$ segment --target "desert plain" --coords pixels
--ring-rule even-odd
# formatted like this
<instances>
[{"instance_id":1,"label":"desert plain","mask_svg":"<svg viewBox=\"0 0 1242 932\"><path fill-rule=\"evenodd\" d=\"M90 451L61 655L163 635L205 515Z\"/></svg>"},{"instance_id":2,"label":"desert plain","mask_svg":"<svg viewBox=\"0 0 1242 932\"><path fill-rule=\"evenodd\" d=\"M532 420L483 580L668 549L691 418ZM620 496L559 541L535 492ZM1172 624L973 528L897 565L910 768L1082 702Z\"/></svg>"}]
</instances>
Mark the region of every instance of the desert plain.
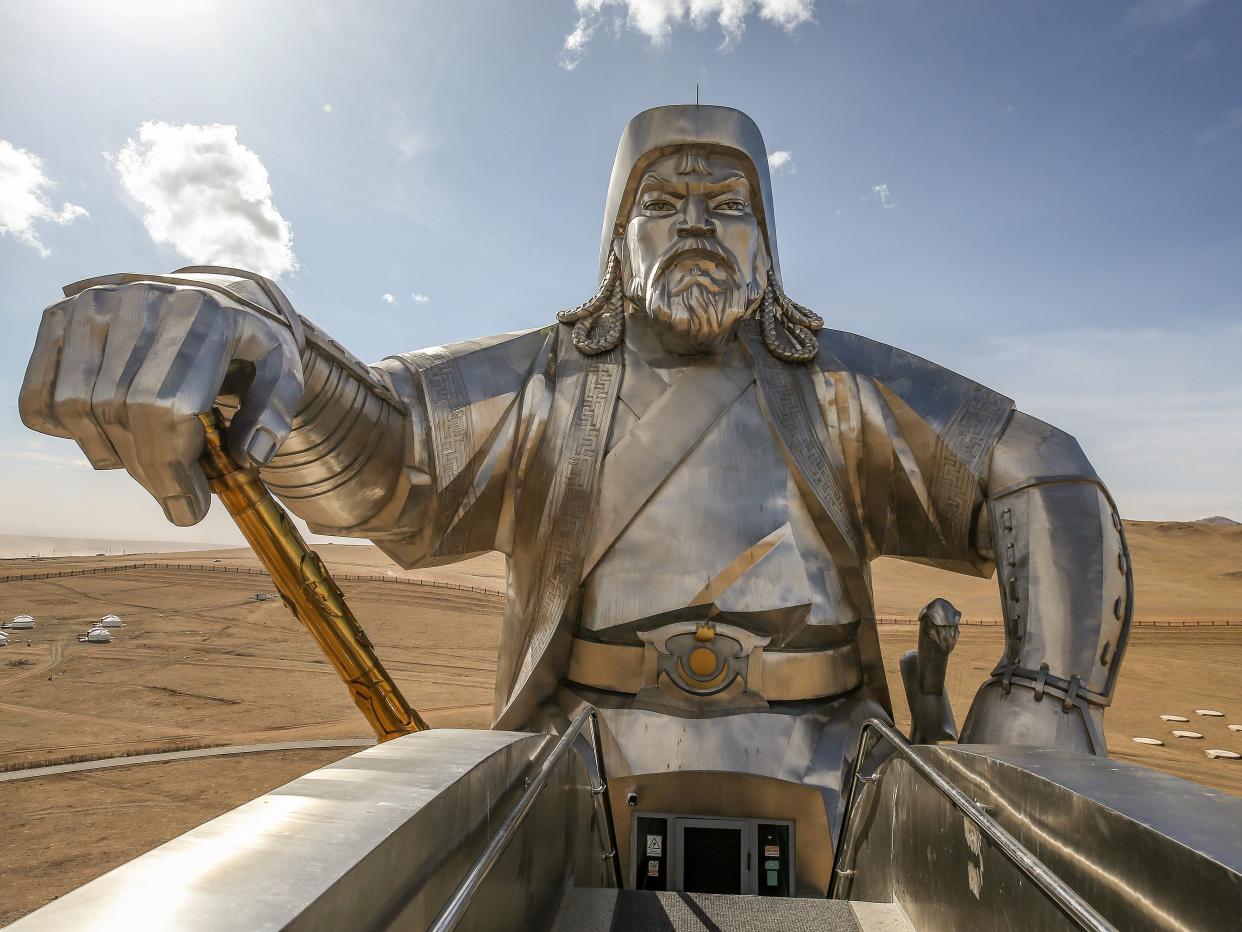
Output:
<instances>
[{"instance_id":1,"label":"desert plain","mask_svg":"<svg viewBox=\"0 0 1242 932\"><path fill-rule=\"evenodd\" d=\"M198 758L4 781L19 769L124 755L276 741L367 738L370 730L308 635L276 599L255 599L274 590L248 549L0 560L0 618L27 611L37 619L33 631L9 631L10 643L0 651L0 771L0 838L0 924L5 924L196 825L354 750L340 747ZM1226 727L1242 721L1242 527L1192 523L1126 522L1136 576L1136 618L1117 691L1104 723L1111 754L1242 797L1242 761L1209 760L1205 748L1242 751L1242 734ZM406 697L436 727L487 728L490 719L504 585L504 558L494 553L435 570L401 571L373 546L332 544L318 548ZM916 643L916 612L933 597L955 602L966 622L949 666L948 686L958 723L1003 651L996 581L956 576L913 564L881 559L873 566L881 637L899 728L909 730L897 662ZM109 644L80 644L76 637L108 611L124 618ZM1202 732L1202 741L1172 737L1175 726ZM1191 723L1180 727L1159 719L1161 714L1183 714ZM1135 736L1161 738L1163 746L1136 745ZM1219 719L1195 715L1203 707L1225 712ZM37 580L14 577L92 571Z\"/></svg>"}]
</instances>

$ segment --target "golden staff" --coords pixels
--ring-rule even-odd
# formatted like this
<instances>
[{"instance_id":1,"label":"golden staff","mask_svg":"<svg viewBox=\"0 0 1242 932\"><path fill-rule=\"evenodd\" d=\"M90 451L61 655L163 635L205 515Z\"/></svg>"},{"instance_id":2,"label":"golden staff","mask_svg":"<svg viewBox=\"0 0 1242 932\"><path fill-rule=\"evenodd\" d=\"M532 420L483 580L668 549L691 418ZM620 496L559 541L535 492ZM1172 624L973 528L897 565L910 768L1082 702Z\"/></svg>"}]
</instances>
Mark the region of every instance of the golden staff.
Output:
<instances>
[{"instance_id":1,"label":"golden staff","mask_svg":"<svg viewBox=\"0 0 1242 932\"><path fill-rule=\"evenodd\" d=\"M228 452L220 415L214 410L198 416L204 425L206 444L200 462L212 490L217 494L276 585L284 603L306 627L347 686L356 704L370 723L381 742L430 727L410 706L376 655L372 645L319 556L309 548L280 505L273 499L254 469L243 469Z\"/></svg>"}]
</instances>

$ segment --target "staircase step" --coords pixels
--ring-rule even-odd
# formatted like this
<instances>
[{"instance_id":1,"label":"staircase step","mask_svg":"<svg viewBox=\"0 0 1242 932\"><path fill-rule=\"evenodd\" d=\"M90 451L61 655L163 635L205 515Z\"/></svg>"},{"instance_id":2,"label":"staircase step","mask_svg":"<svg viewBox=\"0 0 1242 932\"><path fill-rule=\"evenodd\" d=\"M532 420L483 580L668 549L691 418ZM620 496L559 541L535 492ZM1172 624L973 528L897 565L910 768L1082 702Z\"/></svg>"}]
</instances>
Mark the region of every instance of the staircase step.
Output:
<instances>
[{"instance_id":1,"label":"staircase step","mask_svg":"<svg viewBox=\"0 0 1242 932\"><path fill-rule=\"evenodd\" d=\"M856 903L838 900L602 889L575 889L568 892L556 929L577 932L908 932L912 929L899 907L890 904Z\"/></svg>"}]
</instances>

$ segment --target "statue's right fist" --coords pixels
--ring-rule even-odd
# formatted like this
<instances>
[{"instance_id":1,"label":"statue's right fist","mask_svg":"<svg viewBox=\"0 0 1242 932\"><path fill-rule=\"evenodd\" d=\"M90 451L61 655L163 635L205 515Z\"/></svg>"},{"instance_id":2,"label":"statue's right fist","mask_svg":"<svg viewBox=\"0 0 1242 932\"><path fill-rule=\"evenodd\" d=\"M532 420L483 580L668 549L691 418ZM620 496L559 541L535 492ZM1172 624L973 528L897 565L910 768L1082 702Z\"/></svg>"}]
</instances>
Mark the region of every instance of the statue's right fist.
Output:
<instances>
[{"instance_id":1,"label":"statue's right fist","mask_svg":"<svg viewBox=\"0 0 1242 932\"><path fill-rule=\"evenodd\" d=\"M170 521L187 527L205 516L211 498L198 461L204 442L203 426L195 415L209 410L220 394L237 395L241 404L229 428L230 451L243 466L268 463L287 436L303 392L303 375L295 338L287 327L209 288L143 281L95 286L50 306L44 313L19 398L20 417L28 427L47 434L74 439L96 469L124 468L158 500Z\"/></svg>"}]
</instances>

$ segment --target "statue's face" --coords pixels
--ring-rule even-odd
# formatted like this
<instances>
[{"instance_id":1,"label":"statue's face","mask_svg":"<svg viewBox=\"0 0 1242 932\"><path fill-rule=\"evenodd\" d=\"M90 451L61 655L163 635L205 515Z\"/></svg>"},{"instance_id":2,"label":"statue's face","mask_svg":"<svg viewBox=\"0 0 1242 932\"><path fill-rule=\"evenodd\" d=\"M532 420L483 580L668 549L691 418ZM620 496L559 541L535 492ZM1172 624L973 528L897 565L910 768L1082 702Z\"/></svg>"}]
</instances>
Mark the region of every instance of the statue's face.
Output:
<instances>
[{"instance_id":1,"label":"statue's face","mask_svg":"<svg viewBox=\"0 0 1242 932\"><path fill-rule=\"evenodd\" d=\"M739 321L755 308L766 286L768 261L762 233L751 200L759 195L747 180L741 159L688 149L663 158L649 166L641 180L624 235L622 262L624 288L633 308L645 314L664 346L675 353L721 352Z\"/></svg>"}]
</instances>

